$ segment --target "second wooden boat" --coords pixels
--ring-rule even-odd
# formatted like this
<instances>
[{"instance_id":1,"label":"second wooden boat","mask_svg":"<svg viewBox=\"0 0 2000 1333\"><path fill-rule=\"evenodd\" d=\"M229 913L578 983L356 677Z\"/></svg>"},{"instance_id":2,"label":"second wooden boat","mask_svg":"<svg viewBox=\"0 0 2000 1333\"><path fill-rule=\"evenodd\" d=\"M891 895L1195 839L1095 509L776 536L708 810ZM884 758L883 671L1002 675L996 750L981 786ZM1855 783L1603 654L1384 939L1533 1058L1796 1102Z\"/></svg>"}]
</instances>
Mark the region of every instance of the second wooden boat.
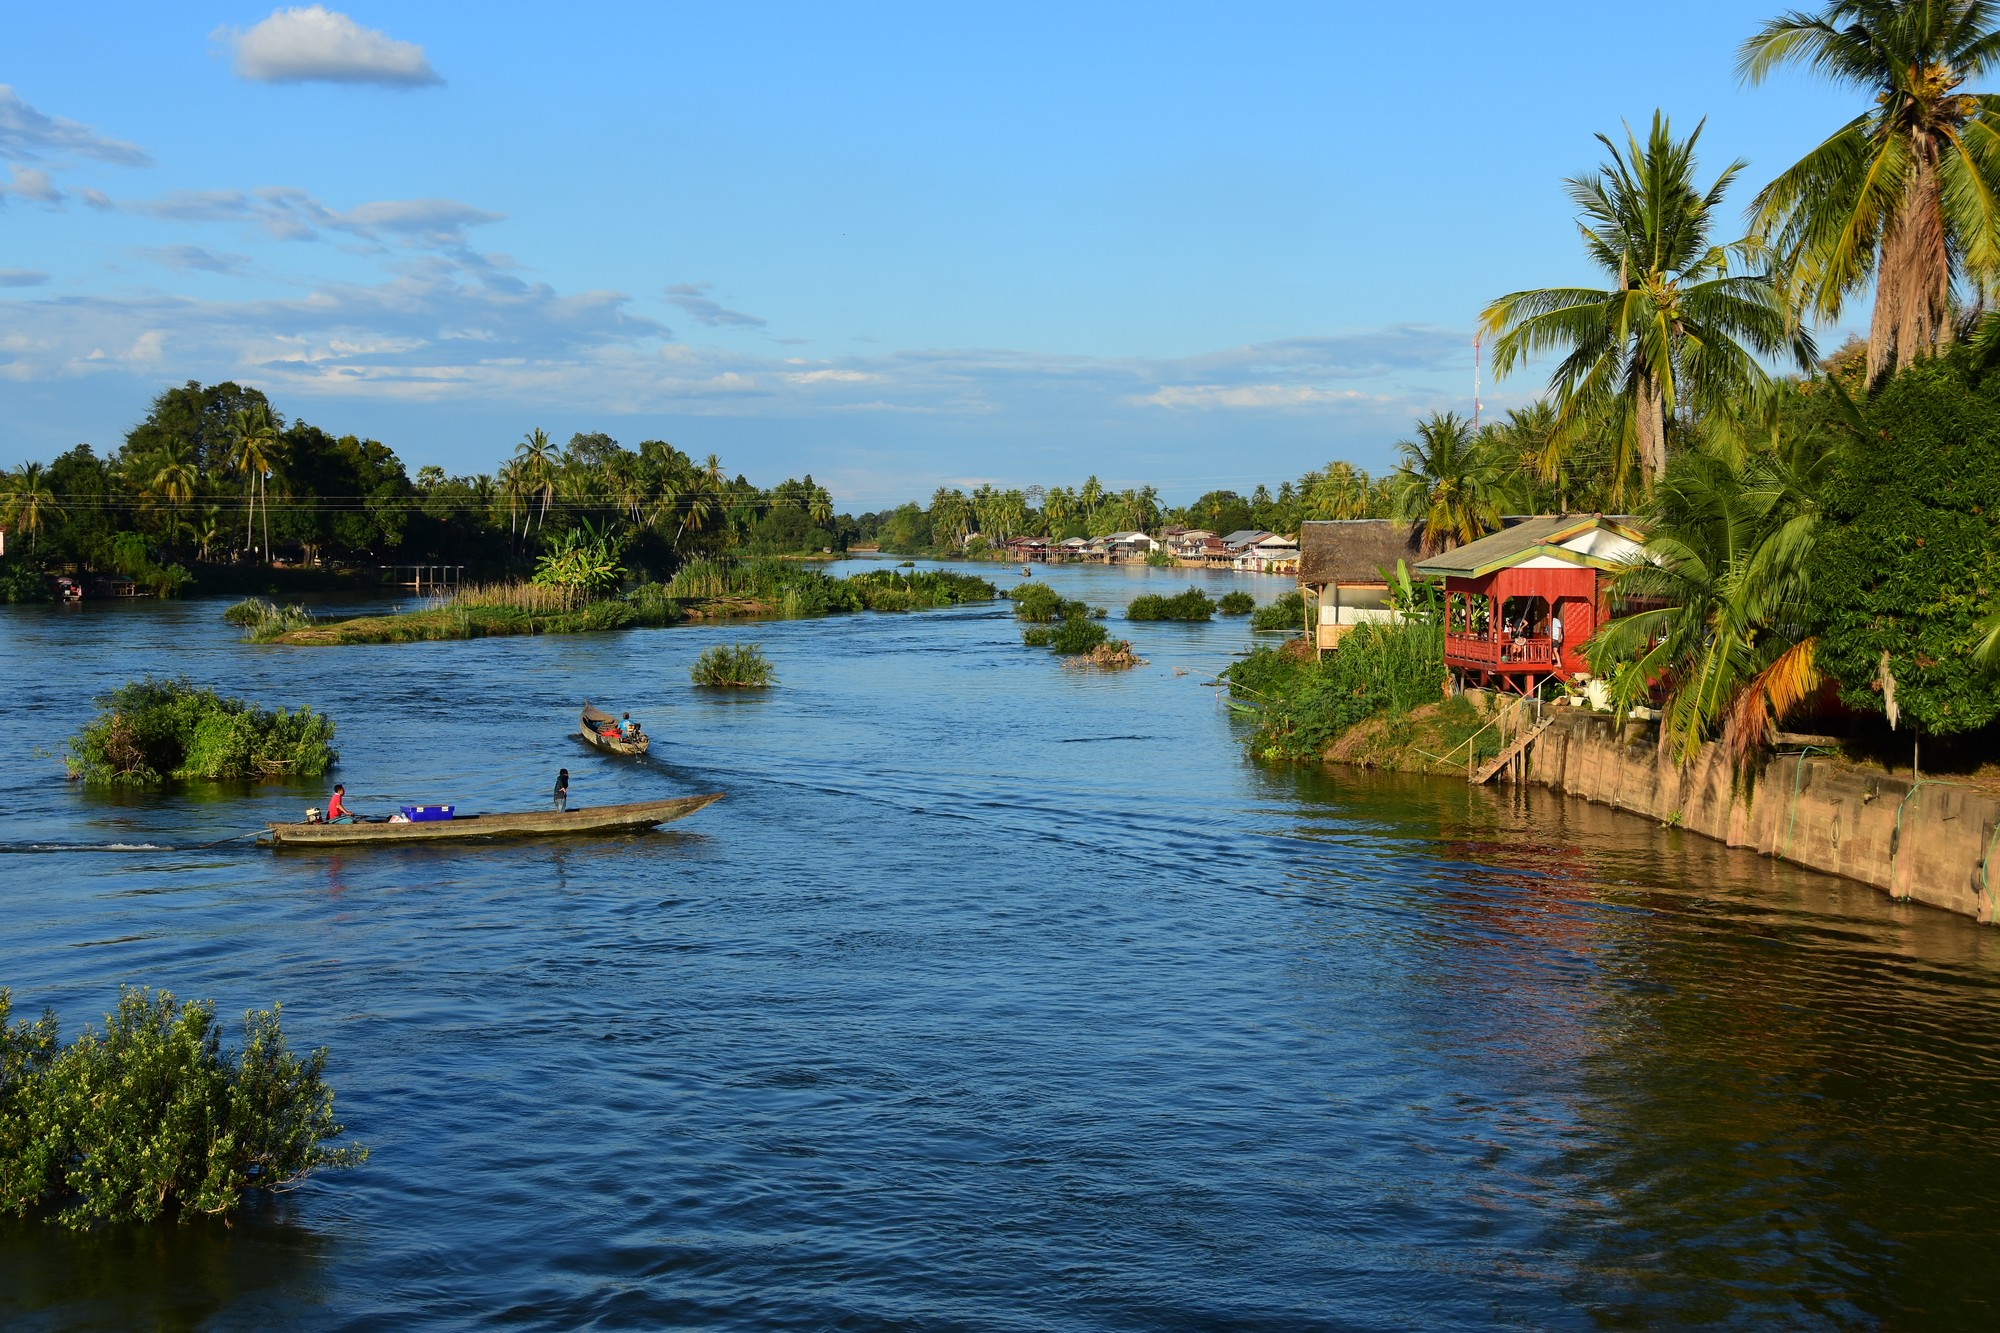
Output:
<instances>
[{"instance_id":1,"label":"second wooden boat","mask_svg":"<svg viewBox=\"0 0 2000 1333\"><path fill-rule=\"evenodd\" d=\"M360 844L407 843L504 837L602 835L638 831L684 817L722 798L720 792L673 799L561 811L490 814L402 823L270 823L263 841L272 846L343 846Z\"/></svg>"},{"instance_id":2,"label":"second wooden boat","mask_svg":"<svg viewBox=\"0 0 2000 1333\"><path fill-rule=\"evenodd\" d=\"M634 756L646 754L650 745L650 736L642 734L629 738L620 733L618 720L591 705L586 701L582 709L579 726L580 734L593 746L611 753Z\"/></svg>"}]
</instances>

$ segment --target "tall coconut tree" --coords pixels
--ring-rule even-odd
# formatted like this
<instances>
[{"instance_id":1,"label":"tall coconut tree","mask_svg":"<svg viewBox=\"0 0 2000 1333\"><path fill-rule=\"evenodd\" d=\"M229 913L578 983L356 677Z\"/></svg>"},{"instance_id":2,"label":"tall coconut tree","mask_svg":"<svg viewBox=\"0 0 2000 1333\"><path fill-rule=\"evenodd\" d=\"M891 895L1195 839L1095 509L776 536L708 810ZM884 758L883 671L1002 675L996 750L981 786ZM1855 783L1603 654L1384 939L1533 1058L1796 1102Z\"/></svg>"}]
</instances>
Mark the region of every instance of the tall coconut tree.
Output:
<instances>
[{"instance_id":1,"label":"tall coconut tree","mask_svg":"<svg viewBox=\"0 0 2000 1333\"><path fill-rule=\"evenodd\" d=\"M1816 354L1809 334L1787 317L1770 274L1753 268L1760 251L1751 241L1714 245L1710 235L1725 192L1745 163L1733 161L1704 192L1695 185L1700 125L1685 139L1674 139L1667 118L1656 110L1644 142L1628 129L1625 150L1599 134L1610 158L1596 173L1567 180L1568 192L1580 211L1579 227L1588 257L1615 284L1607 288L1572 287L1519 291L1497 299L1481 315L1486 330L1497 335L1493 360L1496 377L1545 352L1563 353L1549 381L1561 427L1593 421L1613 433L1613 457L1630 463L1615 469L1621 502L1640 478L1648 485L1665 473L1667 421L1681 411L1701 411L1769 380L1758 358L1788 358L1807 368Z\"/></svg>"},{"instance_id":2,"label":"tall coconut tree","mask_svg":"<svg viewBox=\"0 0 2000 1333\"><path fill-rule=\"evenodd\" d=\"M19 465L7 478L5 489L0 491L0 528L13 527L28 535L31 553L36 546L39 535L50 519L61 519L66 515L50 487L44 466L37 461Z\"/></svg>"},{"instance_id":3,"label":"tall coconut tree","mask_svg":"<svg viewBox=\"0 0 2000 1333\"><path fill-rule=\"evenodd\" d=\"M1397 442L1401 463L1391 478L1394 516L1401 521L1423 523L1423 551L1427 555L1468 543L1499 529L1505 471L1499 459L1486 446L1467 419L1450 412L1433 414L1417 422L1416 438Z\"/></svg>"},{"instance_id":4,"label":"tall coconut tree","mask_svg":"<svg viewBox=\"0 0 2000 1333\"><path fill-rule=\"evenodd\" d=\"M254 523L260 496L264 497L264 557L269 561L268 508L268 479L277 462L282 440L277 424L264 403L258 402L233 412L230 421L230 438L235 469L247 477L246 549L254 548Z\"/></svg>"},{"instance_id":5,"label":"tall coconut tree","mask_svg":"<svg viewBox=\"0 0 2000 1333\"><path fill-rule=\"evenodd\" d=\"M1870 382L1951 340L1954 287L1967 278L1986 294L2000 271L2000 96L1963 90L2000 58L2000 7L1991 0L1834 0L1815 13L1791 12L1769 21L1738 49L1738 72L1747 83L1759 83L1780 66L1797 63L1868 96L1873 103L1765 187L1753 201L1753 227L1781 255L1790 296L1804 315L1830 321L1838 316L1848 299L1874 279L1875 295L1868 342L1867 371Z\"/></svg>"},{"instance_id":6,"label":"tall coconut tree","mask_svg":"<svg viewBox=\"0 0 2000 1333\"><path fill-rule=\"evenodd\" d=\"M540 506L536 522L537 531L545 524L547 508L554 494L557 471L558 450L544 429L537 427L528 432L516 446L512 460L517 469L526 494L531 499L539 498Z\"/></svg>"},{"instance_id":7,"label":"tall coconut tree","mask_svg":"<svg viewBox=\"0 0 2000 1333\"><path fill-rule=\"evenodd\" d=\"M1302 511L1306 517L1324 520L1349 520L1367 517L1370 506L1369 477L1346 460L1331 462L1322 473L1311 475L1309 483L1302 483Z\"/></svg>"},{"instance_id":8,"label":"tall coconut tree","mask_svg":"<svg viewBox=\"0 0 2000 1333\"><path fill-rule=\"evenodd\" d=\"M168 437L148 460L149 474L145 480L147 491L165 502L169 508L169 544L177 541L182 527L181 508L192 500L198 479L194 449L190 443L178 437Z\"/></svg>"}]
</instances>

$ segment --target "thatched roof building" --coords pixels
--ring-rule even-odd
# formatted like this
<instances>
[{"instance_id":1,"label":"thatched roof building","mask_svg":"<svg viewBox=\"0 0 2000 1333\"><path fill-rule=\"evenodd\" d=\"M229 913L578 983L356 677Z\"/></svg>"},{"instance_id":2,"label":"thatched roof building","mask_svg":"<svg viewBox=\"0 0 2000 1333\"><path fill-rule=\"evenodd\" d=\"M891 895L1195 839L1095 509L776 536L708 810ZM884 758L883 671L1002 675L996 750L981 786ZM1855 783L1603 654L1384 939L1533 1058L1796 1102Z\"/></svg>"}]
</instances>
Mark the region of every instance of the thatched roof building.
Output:
<instances>
[{"instance_id":1,"label":"thatched roof building","mask_svg":"<svg viewBox=\"0 0 2000 1333\"><path fill-rule=\"evenodd\" d=\"M1421 526L1387 519L1304 521L1299 538L1299 566L1297 581L1301 588L1317 590L1335 586L1386 586L1382 571L1392 574L1399 559L1413 568L1421 557Z\"/></svg>"}]
</instances>

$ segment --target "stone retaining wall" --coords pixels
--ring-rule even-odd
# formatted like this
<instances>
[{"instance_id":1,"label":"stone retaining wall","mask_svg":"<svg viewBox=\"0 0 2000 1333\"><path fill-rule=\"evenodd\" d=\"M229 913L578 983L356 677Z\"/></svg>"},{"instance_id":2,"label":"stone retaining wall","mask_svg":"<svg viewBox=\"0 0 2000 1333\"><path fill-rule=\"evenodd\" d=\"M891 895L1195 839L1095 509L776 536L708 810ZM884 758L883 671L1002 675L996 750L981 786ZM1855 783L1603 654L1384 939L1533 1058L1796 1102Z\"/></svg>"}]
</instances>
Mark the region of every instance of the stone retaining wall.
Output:
<instances>
[{"instance_id":1,"label":"stone retaining wall","mask_svg":"<svg viewBox=\"0 0 2000 1333\"><path fill-rule=\"evenodd\" d=\"M1525 780L1817 869L1875 885L1894 897L1915 900L1992 923L2000 914L2000 863L2000 799L1945 782L1861 772L1828 759L1792 754L1772 755L1754 775L1736 776L1720 746L1708 745L1685 767L1658 750L1649 724L1627 723L1621 733L1607 716L1557 709L1555 723L1530 747Z\"/></svg>"}]
</instances>

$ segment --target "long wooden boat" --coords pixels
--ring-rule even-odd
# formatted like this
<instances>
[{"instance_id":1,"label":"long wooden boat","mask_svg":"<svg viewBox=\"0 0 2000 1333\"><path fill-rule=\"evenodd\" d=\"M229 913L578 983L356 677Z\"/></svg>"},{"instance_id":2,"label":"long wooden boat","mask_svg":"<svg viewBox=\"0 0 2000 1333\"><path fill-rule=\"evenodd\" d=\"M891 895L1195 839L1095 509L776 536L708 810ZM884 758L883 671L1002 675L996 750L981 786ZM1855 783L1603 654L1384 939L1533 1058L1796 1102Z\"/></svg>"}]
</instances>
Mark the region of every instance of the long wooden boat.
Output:
<instances>
[{"instance_id":1,"label":"long wooden boat","mask_svg":"<svg viewBox=\"0 0 2000 1333\"><path fill-rule=\"evenodd\" d=\"M642 733L635 741L626 739L616 733L617 721L608 714L594 707L586 701L581 712L579 731L587 742L600 749L616 754L632 756L645 754L649 748L651 737ZM604 728L610 728L613 734L605 734Z\"/></svg>"},{"instance_id":2,"label":"long wooden boat","mask_svg":"<svg viewBox=\"0 0 2000 1333\"><path fill-rule=\"evenodd\" d=\"M475 815L443 820L401 823L371 822L349 824L270 822L265 845L280 846L341 846L359 844L390 844L506 837L600 835L642 830L687 816L722 798L721 792L672 799L558 811Z\"/></svg>"}]
</instances>

